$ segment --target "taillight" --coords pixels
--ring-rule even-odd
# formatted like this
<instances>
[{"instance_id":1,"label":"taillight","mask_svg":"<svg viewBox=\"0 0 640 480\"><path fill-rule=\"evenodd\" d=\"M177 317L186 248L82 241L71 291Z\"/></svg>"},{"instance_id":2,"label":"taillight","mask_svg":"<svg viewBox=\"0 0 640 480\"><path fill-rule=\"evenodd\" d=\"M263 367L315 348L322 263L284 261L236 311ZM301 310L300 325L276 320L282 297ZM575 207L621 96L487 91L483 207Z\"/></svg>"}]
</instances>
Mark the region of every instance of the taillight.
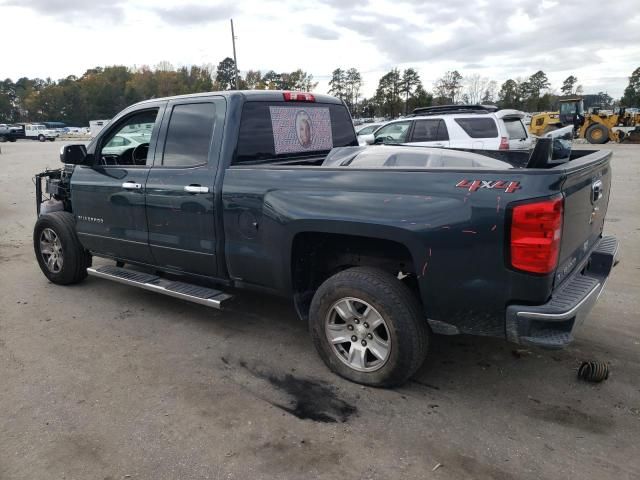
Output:
<instances>
[{"instance_id":1,"label":"taillight","mask_svg":"<svg viewBox=\"0 0 640 480\"><path fill-rule=\"evenodd\" d=\"M561 239L563 218L563 198L555 198L544 201L518 205L512 208L510 239L511 264L513 268L533 273L544 274L552 272L557 267Z\"/></svg>"},{"instance_id":2,"label":"taillight","mask_svg":"<svg viewBox=\"0 0 640 480\"><path fill-rule=\"evenodd\" d=\"M313 94L304 92L296 92L286 91L283 92L284 100L287 101L313 102L315 102L315 98Z\"/></svg>"},{"instance_id":3,"label":"taillight","mask_svg":"<svg viewBox=\"0 0 640 480\"><path fill-rule=\"evenodd\" d=\"M501 137L500 145L499 146L499 150L509 150L509 141L507 137Z\"/></svg>"}]
</instances>

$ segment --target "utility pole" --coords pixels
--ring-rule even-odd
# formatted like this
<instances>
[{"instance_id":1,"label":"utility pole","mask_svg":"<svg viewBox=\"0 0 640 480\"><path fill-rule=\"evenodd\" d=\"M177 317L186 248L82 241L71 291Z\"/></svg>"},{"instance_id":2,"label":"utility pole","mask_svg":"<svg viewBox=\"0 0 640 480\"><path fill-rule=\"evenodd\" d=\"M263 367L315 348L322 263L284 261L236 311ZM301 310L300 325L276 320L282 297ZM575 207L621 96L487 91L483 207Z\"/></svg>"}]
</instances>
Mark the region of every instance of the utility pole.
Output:
<instances>
[{"instance_id":1,"label":"utility pole","mask_svg":"<svg viewBox=\"0 0 640 480\"><path fill-rule=\"evenodd\" d=\"M237 91L239 87L238 84L238 68L236 54L235 40L236 38L234 32L234 30L233 19L230 19L232 37L233 53L234 62L235 74L235 88Z\"/></svg>"}]
</instances>

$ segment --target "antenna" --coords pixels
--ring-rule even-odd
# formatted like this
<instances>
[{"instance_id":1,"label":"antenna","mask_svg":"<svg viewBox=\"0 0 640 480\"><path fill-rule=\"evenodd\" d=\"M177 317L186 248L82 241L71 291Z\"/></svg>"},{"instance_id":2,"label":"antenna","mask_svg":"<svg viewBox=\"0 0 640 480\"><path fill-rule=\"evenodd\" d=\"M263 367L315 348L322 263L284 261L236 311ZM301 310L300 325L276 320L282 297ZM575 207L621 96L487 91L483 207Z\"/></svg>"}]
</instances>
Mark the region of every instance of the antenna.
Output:
<instances>
[{"instance_id":1,"label":"antenna","mask_svg":"<svg viewBox=\"0 0 640 480\"><path fill-rule=\"evenodd\" d=\"M234 31L233 19L230 19L231 28L232 40L233 50L233 54L235 73L235 89L238 90L238 68L236 54L235 40L236 38Z\"/></svg>"}]
</instances>

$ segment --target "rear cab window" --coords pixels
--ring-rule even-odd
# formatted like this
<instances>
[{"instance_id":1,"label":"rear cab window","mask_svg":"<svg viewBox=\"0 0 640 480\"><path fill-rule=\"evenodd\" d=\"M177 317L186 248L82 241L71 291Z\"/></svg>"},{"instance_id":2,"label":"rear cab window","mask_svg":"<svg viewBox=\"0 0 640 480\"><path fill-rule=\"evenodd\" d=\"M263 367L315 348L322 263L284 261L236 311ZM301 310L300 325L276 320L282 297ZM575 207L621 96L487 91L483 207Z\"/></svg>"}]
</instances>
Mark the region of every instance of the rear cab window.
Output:
<instances>
[{"instance_id":1,"label":"rear cab window","mask_svg":"<svg viewBox=\"0 0 640 480\"><path fill-rule=\"evenodd\" d=\"M307 102L261 101L247 101L243 107L240 125L238 142L232 165L266 163L294 160L308 160L323 159L333 147L354 146L358 144L351 118L345 106L341 104Z\"/></svg>"},{"instance_id":2,"label":"rear cab window","mask_svg":"<svg viewBox=\"0 0 640 480\"><path fill-rule=\"evenodd\" d=\"M498 129L495 120L490 117L480 118L473 117L469 118L455 118L455 122L472 138L494 138L498 137Z\"/></svg>"}]
</instances>

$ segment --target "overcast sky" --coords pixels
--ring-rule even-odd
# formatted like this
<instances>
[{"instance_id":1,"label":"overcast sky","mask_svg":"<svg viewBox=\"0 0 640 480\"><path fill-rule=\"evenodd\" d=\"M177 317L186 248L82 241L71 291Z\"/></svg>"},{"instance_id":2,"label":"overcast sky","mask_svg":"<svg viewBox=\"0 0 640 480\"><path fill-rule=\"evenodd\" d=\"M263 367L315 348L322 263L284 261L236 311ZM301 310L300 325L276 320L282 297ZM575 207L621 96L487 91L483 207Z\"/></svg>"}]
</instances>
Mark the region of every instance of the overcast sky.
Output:
<instances>
[{"instance_id":1,"label":"overcast sky","mask_svg":"<svg viewBox=\"0 0 640 480\"><path fill-rule=\"evenodd\" d=\"M288 71L300 68L312 74L319 83L317 91L324 92L332 69L355 67L361 71L365 80L364 93L368 96L374 92L380 76L393 67L417 69L427 90L431 90L435 80L447 70L458 69L464 76L476 73L502 82L508 78L526 77L540 69L547 73L555 91L569 74L576 74L586 93L606 91L615 98L621 96L632 71L640 65L640 0L618 0L607 2L600 0L394 0L328 0L304 1L236 0L232 1L104 0L0 0L1 40L0 78L36 77L57 79L72 74L80 76L89 67L118 64L130 66L153 65L166 60L177 66L218 62L232 53L229 18L233 17L236 28L238 63L241 72L250 69Z\"/></svg>"}]
</instances>

